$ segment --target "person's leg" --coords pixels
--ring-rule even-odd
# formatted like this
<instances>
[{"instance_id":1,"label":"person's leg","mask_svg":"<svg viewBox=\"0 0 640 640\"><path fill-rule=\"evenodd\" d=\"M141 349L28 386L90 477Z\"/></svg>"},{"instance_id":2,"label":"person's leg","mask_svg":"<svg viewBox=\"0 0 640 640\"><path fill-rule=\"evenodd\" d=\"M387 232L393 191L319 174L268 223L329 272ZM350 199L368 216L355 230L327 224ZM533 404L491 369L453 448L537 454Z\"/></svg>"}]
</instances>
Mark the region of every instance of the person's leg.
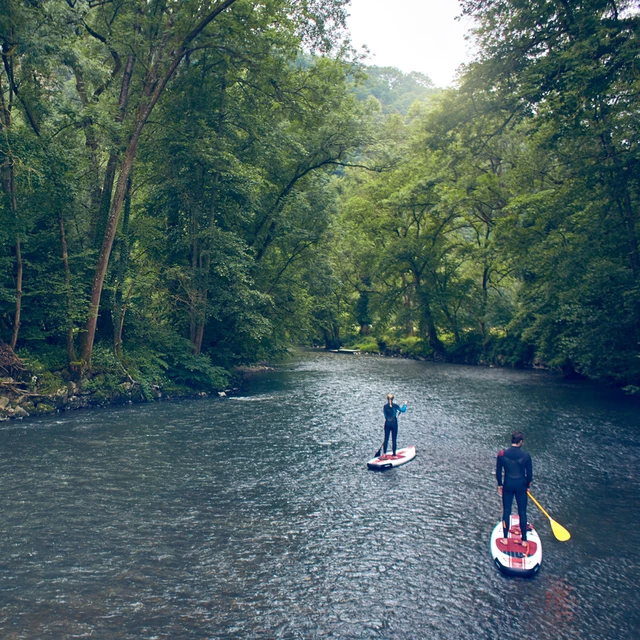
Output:
<instances>
[{"instance_id":1,"label":"person's leg","mask_svg":"<svg viewBox=\"0 0 640 640\"><path fill-rule=\"evenodd\" d=\"M386 454L388 444L389 436L391 432L391 426L385 423L384 430L383 454Z\"/></svg>"},{"instance_id":2,"label":"person's leg","mask_svg":"<svg viewBox=\"0 0 640 640\"><path fill-rule=\"evenodd\" d=\"M397 442L398 426L396 423L392 428L392 443L393 453L394 457L396 455L397 447Z\"/></svg>"},{"instance_id":3,"label":"person's leg","mask_svg":"<svg viewBox=\"0 0 640 640\"><path fill-rule=\"evenodd\" d=\"M508 537L508 532L510 523L510 519L511 509L514 493L510 491L503 487L502 499L503 505L503 537L506 538Z\"/></svg>"},{"instance_id":4,"label":"person's leg","mask_svg":"<svg viewBox=\"0 0 640 640\"><path fill-rule=\"evenodd\" d=\"M527 502L528 498L527 495L526 490L516 492L515 495L518 511L520 522L521 533L522 541L525 542L527 538Z\"/></svg>"}]
</instances>

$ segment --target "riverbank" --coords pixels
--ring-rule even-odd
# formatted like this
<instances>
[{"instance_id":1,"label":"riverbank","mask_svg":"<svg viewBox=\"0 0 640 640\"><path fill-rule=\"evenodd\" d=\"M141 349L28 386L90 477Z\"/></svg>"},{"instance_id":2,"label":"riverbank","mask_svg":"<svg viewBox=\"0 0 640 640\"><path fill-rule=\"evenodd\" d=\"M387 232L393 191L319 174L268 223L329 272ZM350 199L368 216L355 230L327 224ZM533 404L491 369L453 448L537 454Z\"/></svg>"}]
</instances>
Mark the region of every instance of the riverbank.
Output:
<instances>
[{"instance_id":1,"label":"riverbank","mask_svg":"<svg viewBox=\"0 0 640 640\"><path fill-rule=\"evenodd\" d=\"M112 352L105 348L97 348L92 373L83 377L61 362L59 357L36 355L26 350L18 355L5 344L0 345L0 380L0 421L31 416L42 416L77 409L159 401L224 396L237 392L243 383L244 378L251 373L270 370L274 367L264 363L231 367L216 366L204 355L189 355L178 358L155 353L133 354L124 362L115 358Z\"/></svg>"},{"instance_id":2,"label":"riverbank","mask_svg":"<svg viewBox=\"0 0 640 640\"><path fill-rule=\"evenodd\" d=\"M227 397L240 391L246 377L256 373L276 370L272 365L257 364L253 366L237 367L230 371L225 385L220 387L207 390L195 389L174 384L153 384L147 387L140 382L124 376L120 381L114 381L112 376L107 377L102 374L78 382L70 381L59 381L57 385L51 385L52 375L44 376L45 380L41 384L39 376L32 376L30 382L10 377L0 378L0 421L37 416L43 416L78 409L96 408L116 405L213 397Z\"/></svg>"},{"instance_id":3,"label":"riverbank","mask_svg":"<svg viewBox=\"0 0 640 640\"><path fill-rule=\"evenodd\" d=\"M525 370L541 370L560 373L567 380L587 380L606 387L621 389L627 395L640 397L640 386L621 379L600 379L587 376L581 372L570 362L565 362L560 365L554 366L537 358L533 346L508 344L503 340L487 344L483 350L476 344L447 344L445 352L440 353L431 348L427 342L415 336L396 339L392 338L380 339L369 336L363 339L348 341L340 348L330 350L337 353L370 355L394 358L404 358L418 361Z\"/></svg>"},{"instance_id":4,"label":"riverbank","mask_svg":"<svg viewBox=\"0 0 640 640\"><path fill-rule=\"evenodd\" d=\"M152 385L148 390L138 381L124 380L114 386L112 381L106 384L90 379L79 383L71 381L46 392L38 390L37 379L30 383L8 377L0 380L0 421L18 418L47 415L70 410L132 403L202 397L208 397L214 395L225 396L237 390L236 379L231 386L219 390L205 391L198 391L172 386L165 390L159 385Z\"/></svg>"},{"instance_id":5,"label":"riverbank","mask_svg":"<svg viewBox=\"0 0 640 640\"><path fill-rule=\"evenodd\" d=\"M212 384L206 389L196 388L167 379L154 382L136 380L127 372L103 371L83 380L75 381L67 379L61 373L39 370L37 374L25 367L18 375L0 378L0 421L33 416L41 416L78 409L95 408L113 405L165 401L194 398L223 397L239 392L246 378L256 373L273 371L279 368L273 364L257 363L253 365L237 366L219 378L220 384ZM355 343L348 348L333 350L342 354L398 358L452 364L462 364L484 367L557 371L539 362L477 361L444 358L433 352L426 354L418 342L391 344L382 344L370 341ZM640 390L636 387L623 388L626 394L640 396ZM562 371L565 378L575 378L575 374ZM328 351L323 348L315 348L310 351Z\"/></svg>"}]
</instances>

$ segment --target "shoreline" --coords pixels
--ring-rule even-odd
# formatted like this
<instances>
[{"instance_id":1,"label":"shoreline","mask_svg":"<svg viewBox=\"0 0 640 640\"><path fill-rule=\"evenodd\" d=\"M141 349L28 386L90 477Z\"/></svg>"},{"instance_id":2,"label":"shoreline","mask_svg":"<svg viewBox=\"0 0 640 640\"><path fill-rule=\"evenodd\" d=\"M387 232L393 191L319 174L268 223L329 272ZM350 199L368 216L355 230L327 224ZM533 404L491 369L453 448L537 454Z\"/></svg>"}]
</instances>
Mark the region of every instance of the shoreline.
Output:
<instances>
[{"instance_id":1,"label":"shoreline","mask_svg":"<svg viewBox=\"0 0 640 640\"><path fill-rule=\"evenodd\" d=\"M45 416L80 409L89 409L149 402L158 402L215 397L223 398L240 392L245 381L250 375L278 370L283 363L275 364L259 363L235 367L230 373L230 384L223 389L201 390L153 385L151 389L143 390L141 383L125 378L116 388L105 386L86 390L81 383L70 381L52 390L38 391L36 377L29 383L9 377L0 378L0 422L24 418ZM395 351L375 352L352 349L329 349L312 347L295 347L290 351L356 356L398 358L440 364L447 364L499 369L506 369L526 371L542 371L561 376L566 380L592 384L605 389L618 390L624 398L639 399L639 394L614 385L610 385L578 375L567 375L561 370L542 365L521 366L484 362L476 363L451 361Z\"/></svg>"},{"instance_id":2,"label":"shoreline","mask_svg":"<svg viewBox=\"0 0 640 640\"><path fill-rule=\"evenodd\" d=\"M83 389L82 385L71 381L51 391L39 392L32 385L6 377L0 379L0 422L31 417L38 417L82 409L93 409L130 404L140 404L148 402L160 402L215 397L223 398L240 391L246 375L255 370L268 370L260 368L242 367L232 372L229 385L224 388L207 391L171 388L165 389L158 385L153 385L150 398L148 390L143 390L140 383L125 380L115 388L99 387L93 390Z\"/></svg>"}]
</instances>

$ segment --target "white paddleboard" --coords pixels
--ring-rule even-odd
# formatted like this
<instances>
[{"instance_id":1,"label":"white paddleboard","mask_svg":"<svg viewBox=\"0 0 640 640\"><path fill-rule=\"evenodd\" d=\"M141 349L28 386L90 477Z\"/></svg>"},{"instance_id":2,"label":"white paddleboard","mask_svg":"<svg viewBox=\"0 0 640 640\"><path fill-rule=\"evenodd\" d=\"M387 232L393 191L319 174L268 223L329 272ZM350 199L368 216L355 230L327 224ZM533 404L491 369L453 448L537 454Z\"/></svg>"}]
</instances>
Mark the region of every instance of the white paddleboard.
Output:
<instances>
[{"instance_id":1,"label":"white paddleboard","mask_svg":"<svg viewBox=\"0 0 640 640\"><path fill-rule=\"evenodd\" d=\"M385 470L400 466L409 462L415 458L416 454L416 447L412 445L412 446L397 450L395 456L390 453L384 454L378 457L372 459L367 462L368 468L374 470Z\"/></svg>"},{"instance_id":2,"label":"white paddleboard","mask_svg":"<svg viewBox=\"0 0 640 640\"><path fill-rule=\"evenodd\" d=\"M510 526L506 545L502 542L503 536L502 522L498 523L491 534L490 545L491 556L497 568L506 575L525 577L532 577L537 574L542 563L542 546L538 534L530 523L527 531L528 551L522 544L519 522L519 516L512 514L510 518Z\"/></svg>"}]
</instances>

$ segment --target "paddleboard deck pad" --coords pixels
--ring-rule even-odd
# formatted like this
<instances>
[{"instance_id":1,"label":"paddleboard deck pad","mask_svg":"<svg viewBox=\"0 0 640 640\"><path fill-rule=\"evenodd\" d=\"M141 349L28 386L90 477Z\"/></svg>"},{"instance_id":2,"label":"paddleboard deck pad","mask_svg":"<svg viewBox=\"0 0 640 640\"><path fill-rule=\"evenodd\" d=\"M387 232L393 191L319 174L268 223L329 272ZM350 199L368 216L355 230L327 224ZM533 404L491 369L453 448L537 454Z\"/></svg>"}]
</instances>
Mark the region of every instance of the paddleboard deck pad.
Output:
<instances>
[{"instance_id":1,"label":"paddleboard deck pad","mask_svg":"<svg viewBox=\"0 0 640 640\"><path fill-rule=\"evenodd\" d=\"M395 456L390 453L384 454L368 461L367 465L369 469L381 471L400 466L409 462L415 458L416 454L416 447L412 445L412 446L397 450Z\"/></svg>"},{"instance_id":2,"label":"paddleboard deck pad","mask_svg":"<svg viewBox=\"0 0 640 640\"><path fill-rule=\"evenodd\" d=\"M498 523L491 534L490 545L491 556L497 568L503 573L507 575L525 577L532 577L537 574L542 563L542 548L539 536L531 524L527 526L527 536L528 548L523 544L519 522L519 516L511 514L510 525L506 545L503 541L503 531L502 522Z\"/></svg>"}]
</instances>

